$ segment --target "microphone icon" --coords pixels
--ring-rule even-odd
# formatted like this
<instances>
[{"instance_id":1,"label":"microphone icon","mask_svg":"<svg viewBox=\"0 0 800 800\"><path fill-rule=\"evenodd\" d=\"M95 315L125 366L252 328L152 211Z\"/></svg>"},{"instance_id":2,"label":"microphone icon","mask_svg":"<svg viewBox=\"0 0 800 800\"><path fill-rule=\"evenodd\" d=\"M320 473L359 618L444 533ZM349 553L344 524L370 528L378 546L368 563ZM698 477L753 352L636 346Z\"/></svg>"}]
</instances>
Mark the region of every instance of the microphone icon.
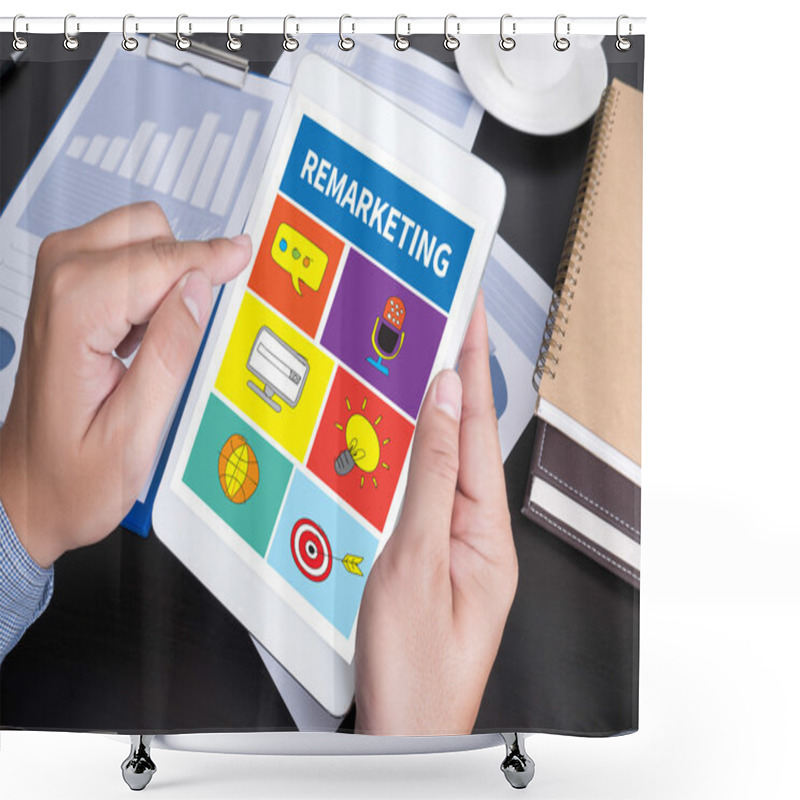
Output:
<instances>
[{"instance_id":1,"label":"microphone icon","mask_svg":"<svg viewBox=\"0 0 800 800\"><path fill-rule=\"evenodd\" d=\"M402 329L405 316L405 306L399 297L391 296L386 302L382 317L376 317L371 339L373 348L378 357L377 361L370 356L365 360L383 374L388 376L388 368L383 364L383 360L393 360L399 353L404 340L404 333Z\"/></svg>"}]
</instances>

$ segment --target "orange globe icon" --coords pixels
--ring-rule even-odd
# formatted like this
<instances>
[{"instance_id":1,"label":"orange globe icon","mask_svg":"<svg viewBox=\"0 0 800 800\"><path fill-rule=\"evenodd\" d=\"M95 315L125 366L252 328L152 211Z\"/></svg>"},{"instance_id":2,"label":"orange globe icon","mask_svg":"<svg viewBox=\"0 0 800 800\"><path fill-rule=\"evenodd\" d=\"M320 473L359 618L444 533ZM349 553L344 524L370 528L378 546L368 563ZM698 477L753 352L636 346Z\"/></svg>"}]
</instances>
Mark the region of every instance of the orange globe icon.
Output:
<instances>
[{"instance_id":1,"label":"orange globe icon","mask_svg":"<svg viewBox=\"0 0 800 800\"><path fill-rule=\"evenodd\" d=\"M254 452L243 436L235 434L228 438L220 452L218 464L218 473L221 487L227 498L234 503L241 504L247 501L256 490L259 480L259 466Z\"/></svg>"}]
</instances>

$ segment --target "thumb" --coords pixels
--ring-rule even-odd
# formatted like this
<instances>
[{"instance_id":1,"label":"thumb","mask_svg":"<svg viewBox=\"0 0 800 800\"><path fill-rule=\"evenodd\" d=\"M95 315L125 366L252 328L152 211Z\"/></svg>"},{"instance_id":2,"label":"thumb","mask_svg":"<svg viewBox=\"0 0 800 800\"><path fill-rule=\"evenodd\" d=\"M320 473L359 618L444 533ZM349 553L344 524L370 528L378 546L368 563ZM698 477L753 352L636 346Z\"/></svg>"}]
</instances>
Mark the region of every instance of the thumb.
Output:
<instances>
[{"instance_id":1,"label":"thumb","mask_svg":"<svg viewBox=\"0 0 800 800\"><path fill-rule=\"evenodd\" d=\"M200 270L191 270L169 292L151 318L137 355L103 410L109 415L104 423L121 434L121 440L126 442L127 473L130 477L146 474L154 458L160 437L169 415L188 376L203 337L213 298L211 282L207 274Z\"/></svg>"},{"instance_id":2,"label":"thumb","mask_svg":"<svg viewBox=\"0 0 800 800\"><path fill-rule=\"evenodd\" d=\"M436 376L428 391L418 420L410 463L407 489L400 524L392 538L413 548L417 546L428 551L433 547L448 548L451 522L459 468L459 436L462 390L460 378L454 370L444 370Z\"/></svg>"}]
</instances>

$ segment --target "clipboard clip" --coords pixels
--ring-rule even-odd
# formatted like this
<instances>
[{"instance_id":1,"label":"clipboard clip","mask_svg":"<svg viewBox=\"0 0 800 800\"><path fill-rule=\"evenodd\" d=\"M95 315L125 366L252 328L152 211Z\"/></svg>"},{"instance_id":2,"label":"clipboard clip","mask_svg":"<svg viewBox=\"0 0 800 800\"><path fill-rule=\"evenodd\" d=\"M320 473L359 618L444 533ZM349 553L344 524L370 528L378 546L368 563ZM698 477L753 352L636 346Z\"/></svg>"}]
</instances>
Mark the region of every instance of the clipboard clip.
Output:
<instances>
[{"instance_id":1,"label":"clipboard clip","mask_svg":"<svg viewBox=\"0 0 800 800\"><path fill-rule=\"evenodd\" d=\"M175 47L175 40L165 34L155 33L149 35L146 53L146 57L177 68L190 70L205 78L217 81L240 90L244 87L249 70L249 61L242 57L197 41L193 40L191 50L181 50Z\"/></svg>"}]
</instances>

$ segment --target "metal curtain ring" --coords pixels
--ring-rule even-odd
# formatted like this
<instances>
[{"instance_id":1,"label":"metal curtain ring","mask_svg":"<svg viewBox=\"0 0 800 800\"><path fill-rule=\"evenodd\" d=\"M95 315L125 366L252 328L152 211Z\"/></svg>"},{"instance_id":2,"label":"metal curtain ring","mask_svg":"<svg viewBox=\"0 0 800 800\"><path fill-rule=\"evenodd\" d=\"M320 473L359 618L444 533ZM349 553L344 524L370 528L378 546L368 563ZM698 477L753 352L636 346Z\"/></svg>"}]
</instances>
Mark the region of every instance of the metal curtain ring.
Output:
<instances>
[{"instance_id":1,"label":"metal curtain ring","mask_svg":"<svg viewBox=\"0 0 800 800\"><path fill-rule=\"evenodd\" d=\"M394 46L399 51L404 51L408 49L410 45L410 40L405 37L410 35L410 23L407 23L407 32L406 36L401 36L399 32L399 21L402 19L407 19L406 15L402 14L395 17L395 39Z\"/></svg>"},{"instance_id":2,"label":"metal curtain ring","mask_svg":"<svg viewBox=\"0 0 800 800\"><path fill-rule=\"evenodd\" d=\"M75 14L67 14L64 19L64 40L63 45L66 50L73 51L78 48L79 44L78 39L70 35L68 29L69 20L77 18ZM76 31L79 31L79 24L76 22Z\"/></svg>"},{"instance_id":3,"label":"metal curtain ring","mask_svg":"<svg viewBox=\"0 0 800 800\"><path fill-rule=\"evenodd\" d=\"M566 19L566 15L560 14L555 17L554 26L554 35L555 39L553 44L554 48L560 52L566 51L570 46L570 41L565 37L560 36L558 29L560 19ZM568 36L570 32L570 23L567 21L566 30Z\"/></svg>"},{"instance_id":4,"label":"metal curtain ring","mask_svg":"<svg viewBox=\"0 0 800 800\"><path fill-rule=\"evenodd\" d=\"M228 40L226 44L227 48L232 52L238 51L242 46L242 42L240 39L233 36L231 30L231 24L233 20L239 19L239 17L235 15L228 16L227 27L227 32ZM242 31L242 27L240 24L240 34Z\"/></svg>"},{"instance_id":5,"label":"metal curtain ring","mask_svg":"<svg viewBox=\"0 0 800 800\"><path fill-rule=\"evenodd\" d=\"M191 45L191 41L180 32L180 24L182 19L188 18L188 14L179 14L176 19L176 40L175 44L178 49L184 51L188 49ZM191 33L191 23L189 29Z\"/></svg>"},{"instance_id":6,"label":"metal curtain ring","mask_svg":"<svg viewBox=\"0 0 800 800\"><path fill-rule=\"evenodd\" d=\"M444 24L444 37L443 46L449 51L455 51L460 45L460 41L457 37L450 34L448 28L450 19L457 19L456 14L449 14L445 17ZM456 32L460 34L460 24L457 20L456 25Z\"/></svg>"},{"instance_id":7,"label":"metal curtain ring","mask_svg":"<svg viewBox=\"0 0 800 800\"><path fill-rule=\"evenodd\" d=\"M514 38L505 34L504 28L506 20L512 18L512 14L503 14L500 20L500 40L499 45L502 50L507 51L513 50L516 45L516 42ZM512 21L512 33L516 33L516 23Z\"/></svg>"},{"instance_id":8,"label":"metal curtain ring","mask_svg":"<svg viewBox=\"0 0 800 800\"><path fill-rule=\"evenodd\" d=\"M349 14L343 14L339 20L339 41L338 46L343 51L347 51L352 50L355 44L354 40L349 37L344 37L343 32L343 24L345 19L353 19ZM355 32L355 23L351 23L352 31L350 32Z\"/></svg>"},{"instance_id":9,"label":"metal curtain ring","mask_svg":"<svg viewBox=\"0 0 800 800\"><path fill-rule=\"evenodd\" d=\"M139 45L138 39L127 34L127 23L129 19L134 19L134 15L128 14L123 17L122 28L122 42L121 46L127 51L134 51Z\"/></svg>"},{"instance_id":10,"label":"metal curtain ring","mask_svg":"<svg viewBox=\"0 0 800 800\"><path fill-rule=\"evenodd\" d=\"M12 30L13 32L13 41L12 43L14 50L21 51L27 48L29 42L24 38L20 37L17 29L18 27L18 21L21 19L26 19L24 15L19 14L14 17ZM25 25L27 31L27 22Z\"/></svg>"},{"instance_id":11,"label":"metal curtain ring","mask_svg":"<svg viewBox=\"0 0 800 800\"><path fill-rule=\"evenodd\" d=\"M631 40L621 35L621 21L624 19L628 19L628 15L621 15L617 17L616 28L616 32L617 40L615 44L616 49L621 52L625 52L631 48ZM633 27L628 22L628 34L630 35Z\"/></svg>"},{"instance_id":12,"label":"metal curtain ring","mask_svg":"<svg viewBox=\"0 0 800 800\"><path fill-rule=\"evenodd\" d=\"M287 15L284 19L283 28L283 32L284 40L282 44L285 51L292 52L298 49L299 45L299 41L288 33L288 22L297 18L291 15Z\"/></svg>"}]
</instances>

